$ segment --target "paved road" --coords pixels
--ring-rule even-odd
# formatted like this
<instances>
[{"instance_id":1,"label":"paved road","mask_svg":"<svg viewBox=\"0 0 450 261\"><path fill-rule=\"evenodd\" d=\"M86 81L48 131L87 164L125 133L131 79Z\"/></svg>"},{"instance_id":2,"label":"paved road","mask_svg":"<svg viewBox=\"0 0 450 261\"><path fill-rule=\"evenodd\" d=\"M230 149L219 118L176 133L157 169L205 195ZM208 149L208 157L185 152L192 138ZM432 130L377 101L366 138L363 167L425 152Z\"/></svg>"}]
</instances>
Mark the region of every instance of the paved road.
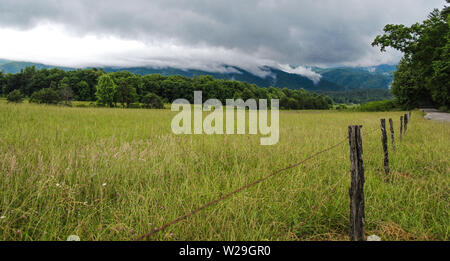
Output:
<instances>
[{"instance_id":1,"label":"paved road","mask_svg":"<svg viewBox=\"0 0 450 261\"><path fill-rule=\"evenodd\" d=\"M428 114L425 115L425 119L429 120L438 121L445 121L450 122L450 113L441 112L435 109L420 109L423 111Z\"/></svg>"}]
</instances>

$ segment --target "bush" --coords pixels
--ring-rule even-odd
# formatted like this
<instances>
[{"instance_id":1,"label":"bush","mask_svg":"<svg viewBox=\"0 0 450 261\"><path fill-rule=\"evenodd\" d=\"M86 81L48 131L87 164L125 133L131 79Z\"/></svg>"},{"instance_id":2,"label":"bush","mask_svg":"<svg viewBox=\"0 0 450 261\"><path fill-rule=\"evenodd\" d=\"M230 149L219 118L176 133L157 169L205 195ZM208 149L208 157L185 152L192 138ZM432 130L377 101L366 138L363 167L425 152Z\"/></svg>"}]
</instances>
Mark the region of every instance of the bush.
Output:
<instances>
[{"instance_id":1,"label":"bush","mask_svg":"<svg viewBox=\"0 0 450 261\"><path fill-rule=\"evenodd\" d=\"M138 103L133 103L129 104L128 108L141 108L141 105Z\"/></svg>"},{"instance_id":2,"label":"bush","mask_svg":"<svg viewBox=\"0 0 450 261\"><path fill-rule=\"evenodd\" d=\"M60 97L58 93L54 90L50 88L45 88L33 93L30 99L30 102L36 103L53 104L58 104L60 100Z\"/></svg>"},{"instance_id":3,"label":"bush","mask_svg":"<svg viewBox=\"0 0 450 261\"><path fill-rule=\"evenodd\" d=\"M162 98L157 95L153 93L148 93L142 98L142 102L145 108L157 109L161 109L164 108L164 104Z\"/></svg>"},{"instance_id":4,"label":"bush","mask_svg":"<svg viewBox=\"0 0 450 261\"><path fill-rule=\"evenodd\" d=\"M15 91L12 91L8 94L7 99L8 102L19 103L21 103L23 101L23 97L22 93L18 90L13 90Z\"/></svg>"},{"instance_id":5,"label":"bush","mask_svg":"<svg viewBox=\"0 0 450 261\"><path fill-rule=\"evenodd\" d=\"M337 110L347 110L348 108L345 104L341 104L337 106L336 109Z\"/></svg>"}]
</instances>

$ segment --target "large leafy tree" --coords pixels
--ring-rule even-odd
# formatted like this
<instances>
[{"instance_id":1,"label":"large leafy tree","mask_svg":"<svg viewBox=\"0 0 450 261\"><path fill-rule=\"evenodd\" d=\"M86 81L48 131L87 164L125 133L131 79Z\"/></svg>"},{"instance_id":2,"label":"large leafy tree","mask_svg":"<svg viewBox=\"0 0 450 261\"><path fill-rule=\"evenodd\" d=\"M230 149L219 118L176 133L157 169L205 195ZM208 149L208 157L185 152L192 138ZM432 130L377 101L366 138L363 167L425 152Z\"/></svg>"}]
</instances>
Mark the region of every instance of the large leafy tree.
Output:
<instances>
[{"instance_id":1,"label":"large leafy tree","mask_svg":"<svg viewBox=\"0 0 450 261\"><path fill-rule=\"evenodd\" d=\"M411 108L429 103L439 106L450 106L450 86L449 77L450 73L449 60L449 46L450 34L449 21L450 8L446 6L441 10L436 9L430 13L427 19L421 23L416 23L409 27L404 25L395 25L389 24L384 27L384 34L376 37L372 44L374 46L379 46L383 53L388 46L400 51L404 54L394 75L394 81L392 87L393 94L404 107Z\"/></svg>"},{"instance_id":2,"label":"large leafy tree","mask_svg":"<svg viewBox=\"0 0 450 261\"><path fill-rule=\"evenodd\" d=\"M76 88L79 94L78 98L83 101L87 101L91 99L91 90L89 84L85 81L84 80L77 83Z\"/></svg>"},{"instance_id":3,"label":"large leafy tree","mask_svg":"<svg viewBox=\"0 0 450 261\"><path fill-rule=\"evenodd\" d=\"M117 87L111 77L107 74L103 74L103 75L99 77L97 86L96 87L96 96L98 100L98 102L104 105L111 107L114 105L114 99Z\"/></svg>"},{"instance_id":4,"label":"large leafy tree","mask_svg":"<svg viewBox=\"0 0 450 261\"><path fill-rule=\"evenodd\" d=\"M137 100L138 96L137 95L136 90L137 89L132 86L132 77L129 77L125 78L119 78L117 81L116 96L116 100L117 100L121 103L123 107L129 107L131 103L133 103Z\"/></svg>"}]
</instances>

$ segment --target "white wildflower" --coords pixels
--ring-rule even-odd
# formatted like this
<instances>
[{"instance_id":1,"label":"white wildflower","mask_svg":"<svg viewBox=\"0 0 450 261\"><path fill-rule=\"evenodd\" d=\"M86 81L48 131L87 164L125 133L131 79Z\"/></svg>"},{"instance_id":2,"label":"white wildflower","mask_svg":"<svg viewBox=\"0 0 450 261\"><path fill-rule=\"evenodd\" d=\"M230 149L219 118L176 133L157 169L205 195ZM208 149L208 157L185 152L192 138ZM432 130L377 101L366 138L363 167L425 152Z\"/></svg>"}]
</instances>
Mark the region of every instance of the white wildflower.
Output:
<instances>
[{"instance_id":1,"label":"white wildflower","mask_svg":"<svg viewBox=\"0 0 450 261\"><path fill-rule=\"evenodd\" d=\"M76 235L70 235L67 239L67 241L80 241L80 237Z\"/></svg>"},{"instance_id":2,"label":"white wildflower","mask_svg":"<svg viewBox=\"0 0 450 261\"><path fill-rule=\"evenodd\" d=\"M58 187L62 186L58 183L56 183L56 186Z\"/></svg>"},{"instance_id":3,"label":"white wildflower","mask_svg":"<svg viewBox=\"0 0 450 261\"><path fill-rule=\"evenodd\" d=\"M7 217L5 216L0 216L0 219L5 219Z\"/></svg>"},{"instance_id":4,"label":"white wildflower","mask_svg":"<svg viewBox=\"0 0 450 261\"><path fill-rule=\"evenodd\" d=\"M381 238L376 235L372 235L368 237L367 240L368 241L381 241Z\"/></svg>"},{"instance_id":5,"label":"white wildflower","mask_svg":"<svg viewBox=\"0 0 450 261\"><path fill-rule=\"evenodd\" d=\"M107 185L107 183L103 183L102 185L103 187Z\"/></svg>"}]
</instances>

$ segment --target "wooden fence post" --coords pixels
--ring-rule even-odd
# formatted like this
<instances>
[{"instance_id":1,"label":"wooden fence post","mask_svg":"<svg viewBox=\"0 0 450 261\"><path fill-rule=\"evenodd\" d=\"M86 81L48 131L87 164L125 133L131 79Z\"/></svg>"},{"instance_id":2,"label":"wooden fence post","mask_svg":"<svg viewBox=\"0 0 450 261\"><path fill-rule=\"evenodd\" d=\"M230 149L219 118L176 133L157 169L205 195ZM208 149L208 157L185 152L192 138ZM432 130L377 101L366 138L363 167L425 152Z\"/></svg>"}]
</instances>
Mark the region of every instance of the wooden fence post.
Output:
<instances>
[{"instance_id":1,"label":"wooden fence post","mask_svg":"<svg viewBox=\"0 0 450 261\"><path fill-rule=\"evenodd\" d=\"M408 115L408 121L410 121L412 114L411 110Z\"/></svg>"},{"instance_id":2,"label":"wooden fence post","mask_svg":"<svg viewBox=\"0 0 450 261\"><path fill-rule=\"evenodd\" d=\"M389 120L390 128L391 136L391 140L392 146L394 153L396 150L395 143L395 139L394 130L393 121L391 117Z\"/></svg>"},{"instance_id":3,"label":"wooden fence post","mask_svg":"<svg viewBox=\"0 0 450 261\"><path fill-rule=\"evenodd\" d=\"M389 166L388 147L387 139L386 126L386 121L385 119L381 119L381 124L382 140L382 144L384 155L384 165L385 173L388 174L389 174Z\"/></svg>"},{"instance_id":4,"label":"wooden fence post","mask_svg":"<svg viewBox=\"0 0 450 261\"><path fill-rule=\"evenodd\" d=\"M361 130L362 126L348 126L349 134L350 159L351 163L351 186L349 190L350 202L350 239L353 241L364 241L364 225L365 221L364 204L364 181L365 183L364 174L364 169L362 155L363 151L362 146Z\"/></svg>"},{"instance_id":5,"label":"wooden fence post","mask_svg":"<svg viewBox=\"0 0 450 261\"><path fill-rule=\"evenodd\" d=\"M403 116L400 116L400 140L402 140L403 128Z\"/></svg>"},{"instance_id":6,"label":"wooden fence post","mask_svg":"<svg viewBox=\"0 0 450 261\"><path fill-rule=\"evenodd\" d=\"M406 113L404 116L404 133L406 136L408 121L408 117Z\"/></svg>"}]
</instances>

